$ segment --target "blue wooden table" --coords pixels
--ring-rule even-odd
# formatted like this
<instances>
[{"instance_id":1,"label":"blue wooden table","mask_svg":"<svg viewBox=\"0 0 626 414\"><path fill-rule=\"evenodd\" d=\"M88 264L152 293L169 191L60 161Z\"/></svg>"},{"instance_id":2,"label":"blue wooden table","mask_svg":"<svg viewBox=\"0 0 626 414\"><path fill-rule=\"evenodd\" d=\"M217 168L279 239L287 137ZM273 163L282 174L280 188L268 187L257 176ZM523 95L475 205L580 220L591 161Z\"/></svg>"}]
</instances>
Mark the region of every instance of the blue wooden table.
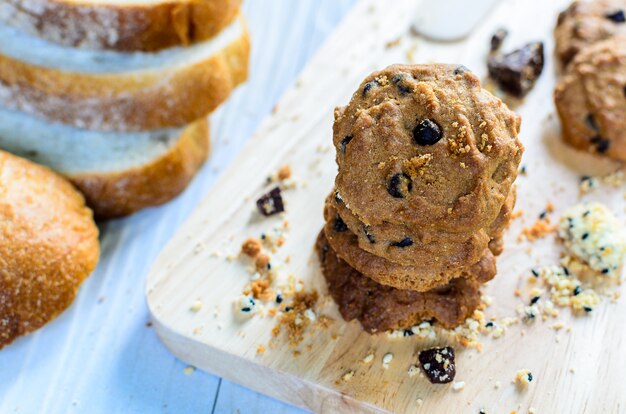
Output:
<instances>
[{"instance_id":1,"label":"blue wooden table","mask_svg":"<svg viewBox=\"0 0 626 414\"><path fill-rule=\"evenodd\" d=\"M20 339L0 352L0 413L60 413L295 413L299 410L206 373L192 370L169 354L150 327L144 295L144 281L151 264L164 245L205 194L210 192L221 171L234 157L328 35L352 6L355 0L247 0L243 8L250 27L253 43L250 79L211 117L213 150L210 161L184 194L169 205L142 212L130 218L101 224L102 255L98 269L83 286L74 305L56 320L35 334Z\"/></svg>"}]
</instances>

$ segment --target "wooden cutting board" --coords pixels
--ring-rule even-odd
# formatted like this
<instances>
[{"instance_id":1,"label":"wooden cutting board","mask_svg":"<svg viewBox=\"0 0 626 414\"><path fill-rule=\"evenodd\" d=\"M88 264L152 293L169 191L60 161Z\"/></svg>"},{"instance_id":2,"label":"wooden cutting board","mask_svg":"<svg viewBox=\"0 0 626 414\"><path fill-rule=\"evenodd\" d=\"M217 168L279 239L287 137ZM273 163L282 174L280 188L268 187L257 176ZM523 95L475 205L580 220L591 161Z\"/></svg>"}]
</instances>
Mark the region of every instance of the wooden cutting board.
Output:
<instances>
[{"instance_id":1,"label":"wooden cutting board","mask_svg":"<svg viewBox=\"0 0 626 414\"><path fill-rule=\"evenodd\" d=\"M487 314L502 317L515 315L515 308L527 300L512 294L533 266L556 264L560 249L552 236L532 243L517 240L523 225L531 225L549 201L555 204L555 220L564 209L582 200L601 200L623 219L625 210L624 189L604 187L581 197L578 186L581 174L603 174L620 166L567 148L560 142L558 121L554 113L552 91L558 75L553 56L552 30L559 10L567 7L568 0L502 0L467 40L454 43L431 43L410 34L410 24L420 7L414 0L379 1L364 0L352 11L303 72L301 76L209 194L161 254L147 280L147 297L156 330L167 347L178 357L195 366L274 397L317 412L413 412L478 413L481 408L490 413L527 412L531 406L539 413L626 412L623 375L626 370L626 301L605 301L589 316L573 318L567 309L556 319L512 326L500 340L483 339L483 352L457 347L457 380L467 383L460 392L448 386L432 385L423 377L408 377L407 368L416 362L416 351L433 344L415 337L391 339L385 334L371 336L363 332L357 322L345 323L339 316L331 300L324 311L336 320L328 328L307 334L297 356L285 340L257 355L257 346L268 344L276 318L256 318L243 322L234 317L233 302L250 278L241 260L226 260L224 256L237 254L244 239L270 231L287 219L290 224L286 243L272 260L278 262L291 257L284 269L304 281L307 289L326 290L312 246L322 225L323 198L330 192L336 170L332 140L333 107L346 104L364 76L391 63L461 62L483 77L490 36L499 27L507 27L511 34L503 49L510 49L532 40L545 41L547 64L540 80L526 100L514 106L523 118L521 138L527 149L523 161L528 175L518 177L518 208L525 212L507 231L505 252L498 258L498 276L483 289L495 299ZM287 204L286 217L259 218L254 200L268 188L264 180L284 164L289 164L301 185L284 193ZM525 391L511 383L517 369L530 369L536 378ZM395 355L387 370L382 368L382 356L389 352ZM573 329L556 331L550 327L558 320ZM360 362L370 350L376 351L373 363ZM339 380L349 370L356 372L349 382Z\"/></svg>"}]
</instances>

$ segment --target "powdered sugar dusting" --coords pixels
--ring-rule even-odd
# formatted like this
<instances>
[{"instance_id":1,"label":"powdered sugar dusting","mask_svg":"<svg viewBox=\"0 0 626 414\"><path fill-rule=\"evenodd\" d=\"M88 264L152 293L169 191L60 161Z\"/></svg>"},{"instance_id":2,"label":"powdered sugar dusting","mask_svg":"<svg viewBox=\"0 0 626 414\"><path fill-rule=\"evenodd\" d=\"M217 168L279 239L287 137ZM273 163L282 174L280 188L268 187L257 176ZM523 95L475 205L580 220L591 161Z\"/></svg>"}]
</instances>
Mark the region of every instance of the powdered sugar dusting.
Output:
<instances>
[{"instance_id":1,"label":"powdered sugar dusting","mask_svg":"<svg viewBox=\"0 0 626 414\"><path fill-rule=\"evenodd\" d=\"M81 48L114 48L121 37L136 37L149 27L150 22L143 18L141 13L127 13L122 20L122 11L118 8L84 5L75 5L68 7L64 3L47 0L4 0L0 6L0 21L4 22L31 34L37 35L55 42Z\"/></svg>"}]
</instances>

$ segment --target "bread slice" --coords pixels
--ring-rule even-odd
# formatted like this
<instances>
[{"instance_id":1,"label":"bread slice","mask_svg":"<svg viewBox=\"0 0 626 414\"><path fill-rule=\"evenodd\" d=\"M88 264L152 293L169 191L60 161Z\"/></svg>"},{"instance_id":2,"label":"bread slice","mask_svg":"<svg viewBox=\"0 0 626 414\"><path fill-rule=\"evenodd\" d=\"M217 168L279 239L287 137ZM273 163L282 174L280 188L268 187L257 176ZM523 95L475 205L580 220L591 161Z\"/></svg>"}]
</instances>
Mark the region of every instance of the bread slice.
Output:
<instances>
[{"instance_id":1,"label":"bread slice","mask_svg":"<svg viewBox=\"0 0 626 414\"><path fill-rule=\"evenodd\" d=\"M232 90L247 78L250 42L244 18L238 18L216 37L188 47L174 48L155 53L126 53L77 49L60 46L20 32L9 26L0 25L0 39L12 39L0 42L0 105L81 128L105 131L140 131L183 126L207 115L228 97Z\"/></svg>"},{"instance_id":2,"label":"bread slice","mask_svg":"<svg viewBox=\"0 0 626 414\"><path fill-rule=\"evenodd\" d=\"M98 229L94 222L91 210L85 206L85 200L68 181L46 168L0 150L0 348L12 342L16 337L27 334L39 328L56 317L72 303L81 284L95 268L99 257Z\"/></svg>"},{"instance_id":3,"label":"bread slice","mask_svg":"<svg viewBox=\"0 0 626 414\"><path fill-rule=\"evenodd\" d=\"M97 218L110 218L128 215L146 207L158 205L168 201L183 191L207 158L209 150L209 132L207 119L200 120L183 129L170 129L147 132L123 133L107 133L76 129L65 125L49 123L20 112L0 108L0 148L50 167L68 178L82 192Z\"/></svg>"},{"instance_id":4,"label":"bread slice","mask_svg":"<svg viewBox=\"0 0 626 414\"><path fill-rule=\"evenodd\" d=\"M242 0L2 0L0 4L0 22L52 42L72 47L126 51L155 51L170 47L184 46L213 37L231 22L238 12Z\"/></svg>"}]
</instances>

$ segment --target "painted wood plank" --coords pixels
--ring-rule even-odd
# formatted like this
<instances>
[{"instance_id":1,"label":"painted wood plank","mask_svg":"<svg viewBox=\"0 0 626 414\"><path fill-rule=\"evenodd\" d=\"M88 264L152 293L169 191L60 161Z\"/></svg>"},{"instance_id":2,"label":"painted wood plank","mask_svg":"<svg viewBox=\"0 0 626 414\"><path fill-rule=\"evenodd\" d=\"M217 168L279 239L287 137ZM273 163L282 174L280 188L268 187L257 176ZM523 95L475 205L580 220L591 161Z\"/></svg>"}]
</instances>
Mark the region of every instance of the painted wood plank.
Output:
<instances>
[{"instance_id":1,"label":"painted wood plank","mask_svg":"<svg viewBox=\"0 0 626 414\"><path fill-rule=\"evenodd\" d=\"M315 50L352 5L353 0L262 0L250 0L243 4L254 42L252 57L253 71L249 82L241 87L230 100L211 117L213 146L212 158L187 191L174 201L162 207L144 211L128 219L113 221L102 226L102 258L99 267L83 286L77 300L69 310L37 333L21 339L0 352L0 413L108 413L210 413L216 402L219 377L198 371L188 376L182 372L188 364L174 358L157 339L154 330L145 326L149 319L142 288L146 274L157 254L206 193L210 191L217 177L230 162L297 75ZM268 398L260 398L256 409L262 411L264 403L273 409L295 410ZM223 412L234 412L236 403L231 410L229 401L236 401L236 394L219 404ZM257 394L244 388L238 388L242 399L255 399ZM305 32L288 44L284 39L304 28Z\"/></svg>"}]
</instances>

